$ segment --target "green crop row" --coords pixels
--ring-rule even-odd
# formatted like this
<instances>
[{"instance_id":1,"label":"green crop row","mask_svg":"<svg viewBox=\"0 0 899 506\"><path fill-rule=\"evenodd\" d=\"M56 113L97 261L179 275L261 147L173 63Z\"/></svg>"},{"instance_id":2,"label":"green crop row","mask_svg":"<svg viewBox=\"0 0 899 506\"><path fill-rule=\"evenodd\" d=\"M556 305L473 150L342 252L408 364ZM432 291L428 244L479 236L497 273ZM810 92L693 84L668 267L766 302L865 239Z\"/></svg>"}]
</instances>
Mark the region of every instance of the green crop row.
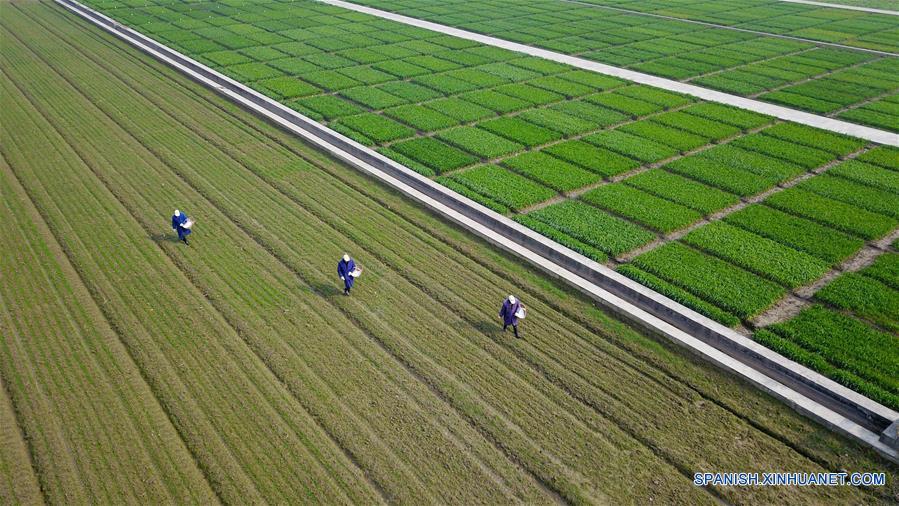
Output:
<instances>
[{"instance_id":1,"label":"green crop row","mask_svg":"<svg viewBox=\"0 0 899 506\"><path fill-rule=\"evenodd\" d=\"M598 125L594 123L563 112L555 109L544 108L540 109L534 109L522 112L518 117L532 124L556 131L567 137L597 129Z\"/></svg>"},{"instance_id":2,"label":"green crop row","mask_svg":"<svg viewBox=\"0 0 899 506\"><path fill-rule=\"evenodd\" d=\"M528 215L516 215L513 219L520 223L566 247L583 255L597 262L606 262L608 259L608 255L599 249L576 239L553 227Z\"/></svg>"},{"instance_id":3,"label":"green crop row","mask_svg":"<svg viewBox=\"0 0 899 506\"><path fill-rule=\"evenodd\" d=\"M392 149L436 171L438 174L466 166L476 162L476 158L464 152L440 142L433 138L424 137L405 141L392 145Z\"/></svg>"},{"instance_id":4,"label":"green crop row","mask_svg":"<svg viewBox=\"0 0 899 506\"><path fill-rule=\"evenodd\" d=\"M393 160L398 162L407 167L427 177L432 177L436 175L436 173L433 169L390 148L386 147L377 148L377 152Z\"/></svg>"},{"instance_id":5,"label":"green crop row","mask_svg":"<svg viewBox=\"0 0 899 506\"><path fill-rule=\"evenodd\" d=\"M706 157L701 154L680 159L667 164L663 168L667 170L741 196L751 196L774 186L779 182L777 178L759 175L749 171L734 167L725 162Z\"/></svg>"},{"instance_id":6,"label":"green crop row","mask_svg":"<svg viewBox=\"0 0 899 506\"><path fill-rule=\"evenodd\" d=\"M714 147L699 154L700 157L709 159L729 167L738 168L779 183L789 180L805 172L803 168L797 165L761 154L753 151L745 150L731 144L727 144Z\"/></svg>"},{"instance_id":7,"label":"green crop row","mask_svg":"<svg viewBox=\"0 0 899 506\"><path fill-rule=\"evenodd\" d=\"M463 126L438 133L438 138L463 149L468 152L478 156L483 159L491 159L523 150L524 146L508 139L479 128L468 126Z\"/></svg>"},{"instance_id":8,"label":"green crop row","mask_svg":"<svg viewBox=\"0 0 899 506\"><path fill-rule=\"evenodd\" d=\"M667 145L624 132L617 129L597 133L584 138L584 140L597 146L611 150L645 163L650 163L672 157L678 154L677 150Z\"/></svg>"},{"instance_id":9,"label":"green crop row","mask_svg":"<svg viewBox=\"0 0 899 506\"><path fill-rule=\"evenodd\" d=\"M561 159L580 166L605 177L610 177L622 173L640 166L640 162L612 151L607 150L582 141L567 141L550 146L542 151Z\"/></svg>"},{"instance_id":10,"label":"green crop row","mask_svg":"<svg viewBox=\"0 0 899 506\"><path fill-rule=\"evenodd\" d=\"M899 119L899 115L895 114L888 114L883 112L873 104L869 104L864 106L842 112L836 117L853 122L895 132L899 131L899 127L896 126Z\"/></svg>"},{"instance_id":11,"label":"green crop row","mask_svg":"<svg viewBox=\"0 0 899 506\"><path fill-rule=\"evenodd\" d=\"M875 165L896 171L899 171L899 148L887 146L880 146L859 155L855 160Z\"/></svg>"},{"instance_id":12,"label":"green crop row","mask_svg":"<svg viewBox=\"0 0 899 506\"><path fill-rule=\"evenodd\" d=\"M459 95L459 98L463 99L469 102L492 110L499 114L503 114L526 109L533 107L530 102L518 98L503 94L491 89L473 91Z\"/></svg>"},{"instance_id":13,"label":"green crop row","mask_svg":"<svg viewBox=\"0 0 899 506\"><path fill-rule=\"evenodd\" d=\"M844 260L862 248L864 244L863 240L809 220L792 215L764 205L751 205L724 218L726 222L806 253L825 261L830 265L834 265Z\"/></svg>"},{"instance_id":14,"label":"green crop row","mask_svg":"<svg viewBox=\"0 0 899 506\"><path fill-rule=\"evenodd\" d=\"M841 108L841 104L821 99L784 91L776 91L763 94L758 98L777 104L807 110L814 113L825 114L835 111Z\"/></svg>"},{"instance_id":15,"label":"green crop row","mask_svg":"<svg viewBox=\"0 0 899 506\"><path fill-rule=\"evenodd\" d=\"M653 118L653 121L661 123L665 125L683 130L690 133L710 139L719 140L732 136L740 132L740 128L728 124L715 121L681 111L676 111L659 115Z\"/></svg>"},{"instance_id":16,"label":"green crop row","mask_svg":"<svg viewBox=\"0 0 899 506\"><path fill-rule=\"evenodd\" d=\"M467 186L458 182L450 177L446 176L438 176L435 181L459 194L479 203L492 210L502 214L508 214L512 210L507 206L471 189Z\"/></svg>"},{"instance_id":17,"label":"green crop row","mask_svg":"<svg viewBox=\"0 0 899 506\"><path fill-rule=\"evenodd\" d=\"M558 132L529 123L517 117L502 117L495 119L486 121L479 124L479 127L531 148L553 141L558 140L562 137Z\"/></svg>"},{"instance_id":18,"label":"green crop row","mask_svg":"<svg viewBox=\"0 0 899 506\"><path fill-rule=\"evenodd\" d=\"M378 110L405 104L407 101L399 97L393 95L379 88L363 86L347 89L340 92L340 95L355 102L359 103L371 109Z\"/></svg>"},{"instance_id":19,"label":"green crop row","mask_svg":"<svg viewBox=\"0 0 899 506\"><path fill-rule=\"evenodd\" d=\"M663 233L668 233L686 226L700 219L702 215L694 210L667 200L657 197L619 182L599 187L588 192L581 196L583 200L608 210Z\"/></svg>"},{"instance_id":20,"label":"green crop row","mask_svg":"<svg viewBox=\"0 0 899 506\"><path fill-rule=\"evenodd\" d=\"M592 103L585 100L580 100L576 101L566 101L551 107L551 110L567 114L576 117L594 124L596 128L604 128L628 120L627 116L615 110Z\"/></svg>"},{"instance_id":21,"label":"green crop row","mask_svg":"<svg viewBox=\"0 0 899 506\"><path fill-rule=\"evenodd\" d=\"M524 175L560 192L565 192L586 186L594 183L601 178L596 174L542 152L527 152L504 161L503 165L507 166Z\"/></svg>"},{"instance_id":22,"label":"green crop row","mask_svg":"<svg viewBox=\"0 0 899 506\"><path fill-rule=\"evenodd\" d=\"M785 88L783 89L788 92L812 98L819 98L839 104L845 107L860 101L869 99L883 92L875 88L873 88L854 83L824 77Z\"/></svg>"},{"instance_id":23,"label":"green crop row","mask_svg":"<svg viewBox=\"0 0 899 506\"><path fill-rule=\"evenodd\" d=\"M771 326L756 332L754 336L756 340L813 369L837 381L895 409L899 404L899 386L896 379L899 375L896 369L899 359L896 355L895 337L875 330L852 318L819 306L811 306L789 321Z\"/></svg>"},{"instance_id":24,"label":"green crop row","mask_svg":"<svg viewBox=\"0 0 899 506\"><path fill-rule=\"evenodd\" d=\"M750 135L734 140L731 145L786 161L800 166L809 170L823 165L831 161L835 158L831 153L768 136L762 133Z\"/></svg>"},{"instance_id":25,"label":"green crop row","mask_svg":"<svg viewBox=\"0 0 899 506\"><path fill-rule=\"evenodd\" d=\"M640 269L630 264L624 264L615 269L620 273L637 282L675 301L728 327L734 327L740 324L740 319L722 310L716 306L654 275Z\"/></svg>"},{"instance_id":26,"label":"green crop row","mask_svg":"<svg viewBox=\"0 0 899 506\"><path fill-rule=\"evenodd\" d=\"M670 108L685 105L693 101L693 99L685 95L660 89L642 85L634 85L621 88L617 93L647 102L652 103L665 108Z\"/></svg>"},{"instance_id":27,"label":"green crop row","mask_svg":"<svg viewBox=\"0 0 899 506\"><path fill-rule=\"evenodd\" d=\"M874 278L887 285L899 291L899 254L887 252L881 255L870 265L861 271L865 275Z\"/></svg>"},{"instance_id":28,"label":"green crop row","mask_svg":"<svg viewBox=\"0 0 899 506\"><path fill-rule=\"evenodd\" d=\"M493 111L489 109L467 101L457 97L449 97L424 103L424 106L451 117L463 123L474 121L495 115Z\"/></svg>"},{"instance_id":29,"label":"green crop row","mask_svg":"<svg viewBox=\"0 0 899 506\"><path fill-rule=\"evenodd\" d=\"M295 104L318 113L326 120L332 120L340 117L358 114L364 112L364 109L352 103L332 95L319 95L300 99L288 103L288 106Z\"/></svg>"},{"instance_id":30,"label":"green crop row","mask_svg":"<svg viewBox=\"0 0 899 506\"><path fill-rule=\"evenodd\" d=\"M663 106L623 95L617 92L599 94L586 97L586 100L596 104L616 110L634 117L642 116L663 110Z\"/></svg>"},{"instance_id":31,"label":"green crop row","mask_svg":"<svg viewBox=\"0 0 899 506\"><path fill-rule=\"evenodd\" d=\"M777 242L722 222L714 222L692 231L681 239L686 243L715 255L743 268L751 271L791 288L795 288L809 283L825 274L829 269L829 264L810 255L783 245Z\"/></svg>"},{"instance_id":32,"label":"green crop row","mask_svg":"<svg viewBox=\"0 0 899 506\"><path fill-rule=\"evenodd\" d=\"M555 191L519 175L494 165L488 165L467 170L451 176L453 180L479 193L516 211L548 199L555 195Z\"/></svg>"},{"instance_id":33,"label":"green crop row","mask_svg":"<svg viewBox=\"0 0 899 506\"><path fill-rule=\"evenodd\" d=\"M527 214L532 218L536 219L580 241L614 256L636 248L650 242L655 236L651 233L641 228L593 207L583 203L571 200L552 205Z\"/></svg>"},{"instance_id":34,"label":"green crop row","mask_svg":"<svg viewBox=\"0 0 899 506\"><path fill-rule=\"evenodd\" d=\"M623 180L623 182L644 191L677 203L698 211L703 214L707 214L735 204L740 200L735 195L660 169L653 169Z\"/></svg>"},{"instance_id":35,"label":"green crop row","mask_svg":"<svg viewBox=\"0 0 899 506\"><path fill-rule=\"evenodd\" d=\"M880 189L899 194L899 171L890 170L879 167L854 160L850 160L833 168L829 173L865 184Z\"/></svg>"},{"instance_id":36,"label":"green crop row","mask_svg":"<svg viewBox=\"0 0 899 506\"><path fill-rule=\"evenodd\" d=\"M899 331L899 291L893 289L877 280L859 273L847 272L838 277L815 294L816 298L839 308L850 311L859 316L874 322L882 327L894 332Z\"/></svg>"},{"instance_id":37,"label":"green crop row","mask_svg":"<svg viewBox=\"0 0 899 506\"><path fill-rule=\"evenodd\" d=\"M715 257L701 253L682 244L674 242L655 249L636 257L632 262L636 266L688 291L696 296L708 301L744 320L748 319L763 311L781 297L786 292L783 288Z\"/></svg>"},{"instance_id":38,"label":"green crop row","mask_svg":"<svg viewBox=\"0 0 899 506\"><path fill-rule=\"evenodd\" d=\"M836 200L850 204L867 210L899 219L899 194L893 193L825 173L802 182L796 187Z\"/></svg>"},{"instance_id":39,"label":"green crop row","mask_svg":"<svg viewBox=\"0 0 899 506\"><path fill-rule=\"evenodd\" d=\"M745 111L737 108L710 102L704 102L682 109L685 113L727 124L746 130L760 127L772 122L773 118L749 111Z\"/></svg>"},{"instance_id":40,"label":"green crop row","mask_svg":"<svg viewBox=\"0 0 899 506\"><path fill-rule=\"evenodd\" d=\"M774 83L765 86L749 82L742 76L736 76L733 71L701 77L691 80L691 83L723 92L739 95L751 95L765 91L778 85ZM786 82L781 80L780 82Z\"/></svg>"},{"instance_id":41,"label":"green crop row","mask_svg":"<svg viewBox=\"0 0 899 506\"><path fill-rule=\"evenodd\" d=\"M343 117L333 124L331 128L342 125L361 133L375 142L380 144L408 137L414 135L415 131L385 116L368 113L359 115Z\"/></svg>"},{"instance_id":42,"label":"green crop row","mask_svg":"<svg viewBox=\"0 0 899 506\"><path fill-rule=\"evenodd\" d=\"M792 188L773 195L766 200L766 204L790 213L810 219L870 240L881 237L897 226L897 220L861 209L852 205L834 200L797 188Z\"/></svg>"},{"instance_id":43,"label":"green crop row","mask_svg":"<svg viewBox=\"0 0 899 506\"><path fill-rule=\"evenodd\" d=\"M654 120L643 120L627 124L617 130L670 146L682 153L692 150L710 143L710 139L676 128L669 127L658 123Z\"/></svg>"},{"instance_id":44,"label":"green crop row","mask_svg":"<svg viewBox=\"0 0 899 506\"><path fill-rule=\"evenodd\" d=\"M385 110L384 114L400 121L420 131L429 132L439 130L458 125L458 121L441 113L420 105L414 104L409 104Z\"/></svg>"},{"instance_id":45,"label":"green crop row","mask_svg":"<svg viewBox=\"0 0 899 506\"><path fill-rule=\"evenodd\" d=\"M522 100L531 105L544 105L562 100L566 97L560 94L537 87L527 83L515 83L496 87L495 90L500 93Z\"/></svg>"},{"instance_id":46,"label":"green crop row","mask_svg":"<svg viewBox=\"0 0 899 506\"><path fill-rule=\"evenodd\" d=\"M863 147L866 143L858 139L795 123L784 122L764 130L765 135L779 138L783 140L821 150L827 151L836 155L844 156Z\"/></svg>"},{"instance_id":47,"label":"green crop row","mask_svg":"<svg viewBox=\"0 0 899 506\"><path fill-rule=\"evenodd\" d=\"M413 78L413 82L426 86L448 95L466 92L478 89L478 86L467 81L451 77L445 74L429 74L420 76Z\"/></svg>"}]
</instances>

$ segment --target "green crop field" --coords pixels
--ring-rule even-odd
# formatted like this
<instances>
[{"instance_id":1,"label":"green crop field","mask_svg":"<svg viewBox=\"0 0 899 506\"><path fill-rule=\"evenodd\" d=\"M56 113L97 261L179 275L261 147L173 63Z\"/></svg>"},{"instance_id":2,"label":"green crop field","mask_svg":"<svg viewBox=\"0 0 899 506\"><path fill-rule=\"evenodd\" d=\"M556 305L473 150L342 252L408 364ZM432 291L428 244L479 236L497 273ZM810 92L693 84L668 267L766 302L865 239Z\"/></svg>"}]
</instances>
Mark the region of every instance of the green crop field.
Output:
<instances>
[{"instance_id":1,"label":"green crop field","mask_svg":"<svg viewBox=\"0 0 899 506\"><path fill-rule=\"evenodd\" d=\"M552 0L523 3L515 0L388 0L355 0L361 4L612 65L803 110L899 133L899 22L897 17L806 5L758 0L667 2L651 2L631 0L590 0L574 3ZM851 46L847 48L820 45L821 42ZM861 51L852 48L880 50L880 54ZM776 35L801 38L809 41L781 38ZM707 23L699 25L678 19Z\"/></svg>"},{"instance_id":2,"label":"green crop field","mask_svg":"<svg viewBox=\"0 0 899 506\"><path fill-rule=\"evenodd\" d=\"M310 1L283 3L265 0L249 6L220 6L201 2L138 8L105 1L93 4L121 20L403 164L595 260L608 263L626 275L730 327L742 323L750 329L778 314L779 304L790 292L814 283L871 242L893 235L897 228L899 151L840 135L643 86ZM585 20L565 24L566 30L598 29L593 23L619 23L647 36L626 43L648 51L665 45L648 34L672 36L679 58L689 53L684 46L704 37L704 46L758 57L740 63L732 81L755 86L754 70L770 78L780 76L775 92L760 97L785 103L795 96L813 105L818 92L839 103L835 110L857 115L890 113L891 96L879 96L896 88L895 59L719 29L702 30L629 14L597 17L598 10L545 1L522 12L501 2L478 10L479 19L511 9L531 36L523 41L492 21L490 34L556 49L546 24L583 13ZM380 6L474 30L470 3L463 1L417 10L414 1ZM699 264L712 266L717 276L690 276ZM705 52L705 61L729 61L718 52ZM732 71L702 67L719 80ZM602 56L616 51L603 42ZM672 68L692 68L677 59ZM706 223L723 217L729 224ZM769 219L781 212L787 221ZM796 90L784 83L799 80ZM741 94L760 95L759 88Z\"/></svg>"},{"instance_id":3,"label":"green crop field","mask_svg":"<svg viewBox=\"0 0 899 506\"><path fill-rule=\"evenodd\" d=\"M0 4L0 334L0 504L366 503L888 503L899 493L898 470L871 451L811 422L775 399L675 348L615 319L575 292L468 234L52 4L25 0ZM311 2L105 2L91 4L396 160L728 326L749 325L793 288L817 280L866 247L895 247L899 151L767 118ZM898 405L895 377L896 252L826 282L803 313L758 331L757 340L889 406ZM695 487L694 471L887 471L886 487ZM521 341L503 333L496 320L498 303L512 292L530 309ZM347 250L367 269L351 297L341 296L333 264ZM198 220L189 248L173 238L167 220L176 206Z\"/></svg>"}]
</instances>

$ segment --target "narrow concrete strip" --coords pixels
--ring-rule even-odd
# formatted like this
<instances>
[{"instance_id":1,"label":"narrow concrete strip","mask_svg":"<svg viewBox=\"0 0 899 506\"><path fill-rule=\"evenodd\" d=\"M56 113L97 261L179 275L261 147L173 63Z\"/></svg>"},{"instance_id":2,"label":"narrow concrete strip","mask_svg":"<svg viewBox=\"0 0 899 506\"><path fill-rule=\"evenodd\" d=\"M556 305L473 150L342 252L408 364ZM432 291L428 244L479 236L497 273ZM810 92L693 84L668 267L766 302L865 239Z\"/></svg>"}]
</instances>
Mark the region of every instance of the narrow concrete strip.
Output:
<instances>
[{"instance_id":1,"label":"narrow concrete strip","mask_svg":"<svg viewBox=\"0 0 899 506\"><path fill-rule=\"evenodd\" d=\"M789 3L803 4L829 8L857 11L869 13L888 15L899 16L899 11L848 5L834 3L805 0L777 0L779 1Z\"/></svg>"},{"instance_id":2,"label":"narrow concrete strip","mask_svg":"<svg viewBox=\"0 0 899 506\"><path fill-rule=\"evenodd\" d=\"M838 48L877 54L884 56L899 56L897 53L842 44L833 42L829 42L783 34L777 34L764 31L719 24L715 23L641 11L612 6L603 5L587 2L580 0L558 0L567 3L576 4L588 7L611 10L636 15L648 16L667 20L684 22L708 27L742 32L765 36L805 42L821 46Z\"/></svg>"},{"instance_id":3,"label":"narrow concrete strip","mask_svg":"<svg viewBox=\"0 0 899 506\"><path fill-rule=\"evenodd\" d=\"M336 6L417 27L496 47L526 54L642 84L689 95L705 100L723 104L834 132L852 136L877 143L899 147L899 134L847 122L717 91L689 84L617 67L476 33L339 0L317 0L323 3Z\"/></svg>"},{"instance_id":4,"label":"narrow concrete strip","mask_svg":"<svg viewBox=\"0 0 899 506\"><path fill-rule=\"evenodd\" d=\"M899 450L881 442L879 432L898 418L899 414L763 347L745 337L702 316L470 200L266 97L127 27L72 0L54 0L59 4L257 114L314 144L339 159L385 183L469 231L518 256L585 293L607 309L639 326L685 347L715 365L740 377L783 401L793 408L832 429L867 445L886 458L899 463ZM836 408L863 418L878 428L874 430L769 376L749 364L768 361L789 371L784 377L802 378L805 390L813 395L824 395ZM665 317L678 322L688 320L700 329L694 336L667 321ZM642 307L592 281L601 280L642 303ZM708 343L708 339L731 343L727 353ZM741 350L747 350L745 359L740 360Z\"/></svg>"}]
</instances>

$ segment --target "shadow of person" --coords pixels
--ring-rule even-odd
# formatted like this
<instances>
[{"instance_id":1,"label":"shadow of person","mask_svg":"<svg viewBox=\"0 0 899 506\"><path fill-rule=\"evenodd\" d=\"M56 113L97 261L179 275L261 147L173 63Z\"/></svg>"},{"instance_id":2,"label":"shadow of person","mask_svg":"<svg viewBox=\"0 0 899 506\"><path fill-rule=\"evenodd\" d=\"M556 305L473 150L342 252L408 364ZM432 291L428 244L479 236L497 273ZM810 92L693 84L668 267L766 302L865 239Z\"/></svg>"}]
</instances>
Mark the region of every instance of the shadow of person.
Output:
<instances>
[{"instance_id":1,"label":"shadow of person","mask_svg":"<svg viewBox=\"0 0 899 506\"><path fill-rule=\"evenodd\" d=\"M480 320L473 323L473 327L483 334L493 336L497 335L502 333L502 328L501 321L496 321Z\"/></svg>"},{"instance_id":2,"label":"shadow of person","mask_svg":"<svg viewBox=\"0 0 899 506\"><path fill-rule=\"evenodd\" d=\"M339 295L343 296L343 283L338 279L336 283L326 283L315 281L309 282L311 291L318 295L326 298L330 298Z\"/></svg>"},{"instance_id":3,"label":"shadow of person","mask_svg":"<svg viewBox=\"0 0 899 506\"><path fill-rule=\"evenodd\" d=\"M160 233L156 234L149 234L150 239L156 242L178 242L180 241L176 235L169 233Z\"/></svg>"}]
</instances>

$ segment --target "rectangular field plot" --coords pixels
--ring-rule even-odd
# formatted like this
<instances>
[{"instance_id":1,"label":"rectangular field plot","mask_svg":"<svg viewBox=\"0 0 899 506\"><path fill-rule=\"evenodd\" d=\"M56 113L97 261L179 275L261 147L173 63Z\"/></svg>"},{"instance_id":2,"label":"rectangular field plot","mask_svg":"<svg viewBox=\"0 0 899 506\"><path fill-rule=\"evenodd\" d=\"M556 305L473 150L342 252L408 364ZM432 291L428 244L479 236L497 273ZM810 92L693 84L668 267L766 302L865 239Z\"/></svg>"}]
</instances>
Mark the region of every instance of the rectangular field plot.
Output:
<instances>
[{"instance_id":1,"label":"rectangular field plot","mask_svg":"<svg viewBox=\"0 0 899 506\"><path fill-rule=\"evenodd\" d=\"M652 233L603 211L582 203L574 201L561 202L527 214L532 218L540 221L574 238L606 253L614 256L636 248L651 241L654 237Z\"/></svg>"},{"instance_id":2,"label":"rectangular field plot","mask_svg":"<svg viewBox=\"0 0 899 506\"><path fill-rule=\"evenodd\" d=\"M775 186L779 181L774 177L757 174L749 171L736 168L725 161L720 161L704 156L703 153L674 161L663 166L665 170L672 172L740 196L748 196L756 194Z\"/></svg>"},{"instance_id":3,"label":"rectangular field plot","mask_svg":"<svg viewBox=\"0 0 899 506\"><path fill-rule=\"evenodd\" d=\"M858 251L864 244L864 240L810 220L798 217L764 205L751 205L724 218L727 222L819 258L833 265L842 261Z\"/></svg>"},{"instance_id":4,"label":"rectangular field plot","mask_svg":"<svg viewBox=\"0 0 899 506\"><path fill-rule=\"evenodd\" d=\"M658 197L621 183L613 183L592 190L581 196L583 200L630 219L650 228L663 233L668 233L686 226L700 219L702 215L696 211L675 203Z\"/></svg>"},{"instance_id":5,"label":"rectangular field plot","mask_svg":"<svg viewBox=\"0 0 899 506\"><path fill-rule=\"evenodd\" d=\"M569 141L556 144L545 149L543 151L563 160L573 163L606 177L617 175L640 166L641 162L606 149L600 148L582 141Z\"/></svg>"},{"instance_id":6,"label":"rectangular field plot","mask_svg":"<svg viewBox=\"0 0 899 506\"><path fill-rule=\"evenodd\" d=\"M820 306L814 306L805 310L789 321L771 326L759 331L755 335L756 340L801 363L821 373L829 376L840 383L895 409L899 406L899 375L896 336L874 329L859 320Z\"/></svg>"},{"instance_id":7,"label":"rectangular field plot","mask_svg":"<svg viewBox=\"0 0 899 506\"><path fill-rule=\"evenodd\" d=\"M515 173L492 165L476 168L452 175L452 179L470 189L504 205L514 210L518 210L548 199L555 195L554 191Z\"/></svg>"},{"instance_id":8,"label":"rectangular field plot","mask_svg":"<svg viewBox=\"0 0 899 506\"><path fill-rule=\"evenodd\" d=\"M862 318L870 321L890 331L895 332L899 331L899 292L887 285L872 277L866 277L864 269L858 273L849 272L840 276L816 293L815 297L836 307L849 311Z\"/></svg>"},{"instance_id":9,"label":"rectangular field plot","mask_svg":"<svg viewBox=\"0 0 899 506\"><path fill-rule=\"evenodd\" d=\"M827 174L809 179L801 183L796 187L836 200L850 204L871 211L899 219L899 194L862 184L851 180Z\"/></svg>"},{"instance_id":10,"label":"rectangular field plot","mask_svg":"<svg viewBox=\"0 0 899 506\"><path fill-rule=\"evenodd\" d=\"M828 271L829 267L827 263L809 255L739 228L720 222L716 222L701 227L684 236L683 241L695 247L791 288L795 288L809 283L820 277Z\"/></svg>"},{"instance_id":11,"label":"rectangular field plot","mask_svg":"<svg viewBox=\"0 0 899 506\"><path fill-rule=\"evenodd\" d=\"M704 214L708 214L726 207L736 204L739 200L737 196L729 193L660 169L654 169L623 180L624 183L655 195L683 205Z\"/></svg>"},{"instance_id":12,"label":"rectangular field plot","mask_svg":"<svg viewBox=\"0 0 899 506\"><path fill-rule=\"evenodd\" d=\"M562 192L569 191L589 185L598 181L601 177L594 173L541 152L529 152L505 160L502 164L524 175L540 182L545 185Z\"/></svg>"},{"instance_id":13,"label":"rectangular field plot","mask_svg":"<svg viewBox=\"0 0 899 506\"><path fill-rule=\"evenodd\" d=\"M691 248L680 243L670 243L637 257L633 261L634 265L692 293L697 296L744 320L762 312L780 298L785 292L784 288L729 263Z\"/></svg>"},{"instance_id":14,"label":"rectangular field plot","mask_svg":"<svg viewBox=\"0 0 899 506\"><path fill-rule=\"evenodd\" d=\"M441 132L437 137L442 140L458 147L483 159L491 159L523 150L523 145L479 128L468 126L464 126Z\"/></svg>"},{"instance_id":15,"label":"rectangular field plot","mask_svg":"<svg viewBox=\"0 0 899 506\"><path fill-rule=\"evenodd\" d=\"M867 211L858 207L825 197L797 188L792 188L783 192L773 195L765 201L767 205L819 222L837 229L869 240L881 237L897 226L897 220L889 217Z\"/></svg>"}]
</instances>

